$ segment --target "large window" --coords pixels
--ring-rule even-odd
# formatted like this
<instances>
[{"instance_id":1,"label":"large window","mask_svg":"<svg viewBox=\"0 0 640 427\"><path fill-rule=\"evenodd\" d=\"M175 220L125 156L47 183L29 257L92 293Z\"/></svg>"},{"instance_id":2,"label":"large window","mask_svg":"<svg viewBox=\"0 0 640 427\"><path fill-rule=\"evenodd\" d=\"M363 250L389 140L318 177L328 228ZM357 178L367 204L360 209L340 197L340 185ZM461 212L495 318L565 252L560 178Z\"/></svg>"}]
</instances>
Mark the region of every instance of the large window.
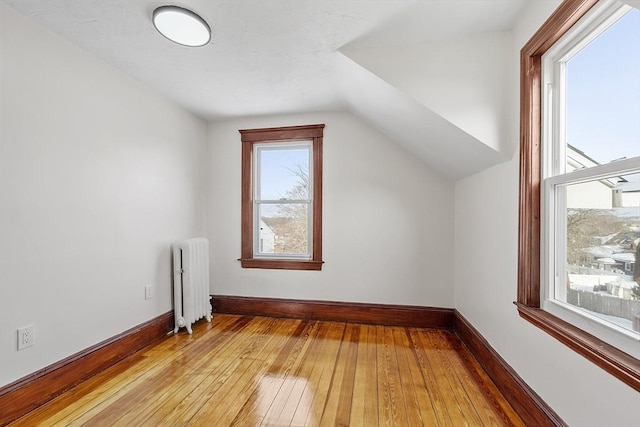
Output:
<instances>
[{"instance_id":1,"label":"large window","mask_svg":"<svg viewBox=\"0 0 640 427\"><path fill-rule=\"evenodd\" d=\"M640 280L638 263L640 239L640 11L618 1L566 0L522 50L520 233L518 307L521 315L640 391Z\"/></svg>"},{"instance_id":2,"label":"large window","mask_svg":"<svg viewBox=\"0 0 640 427\"><path fill-rule=\"evenodd\" d=\"M320 270L322 265L322 142L324 125L310 125L278 128L241 130L242 142L242 266L246 268L261 268L311 270Z\"/></svg>"}]
</instances>

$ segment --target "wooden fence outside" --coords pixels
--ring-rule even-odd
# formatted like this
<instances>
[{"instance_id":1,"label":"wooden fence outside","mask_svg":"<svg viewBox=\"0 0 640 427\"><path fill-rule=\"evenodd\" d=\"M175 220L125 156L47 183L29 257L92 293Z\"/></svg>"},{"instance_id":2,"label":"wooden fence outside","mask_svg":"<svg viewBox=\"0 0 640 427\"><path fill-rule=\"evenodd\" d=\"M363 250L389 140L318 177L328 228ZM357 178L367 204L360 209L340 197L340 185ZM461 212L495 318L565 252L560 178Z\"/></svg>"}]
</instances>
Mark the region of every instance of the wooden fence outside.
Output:
<instances>
[{"instance_id":1,"label":"wooden fence outside","mask_svg":"<svg viewBox=\"0 0 640 427\"><path fill-rule=\"evenodd\" d=\"M572 289L567 289L567 302L575 306L599 313L628 319L633 321L635 316L640 316L640 302L633 300L604 295L591 292Z\"/></svg>"}]
</instances>

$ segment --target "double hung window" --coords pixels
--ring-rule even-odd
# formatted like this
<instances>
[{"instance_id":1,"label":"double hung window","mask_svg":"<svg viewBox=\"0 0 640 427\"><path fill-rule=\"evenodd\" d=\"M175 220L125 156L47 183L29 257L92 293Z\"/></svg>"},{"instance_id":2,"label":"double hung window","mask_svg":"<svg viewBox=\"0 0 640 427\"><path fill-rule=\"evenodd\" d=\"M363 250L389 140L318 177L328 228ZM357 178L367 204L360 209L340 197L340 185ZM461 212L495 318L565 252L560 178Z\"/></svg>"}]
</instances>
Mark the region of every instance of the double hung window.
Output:
<instances>
[{"instance_id":1,"label":"double hung window","mask_svg":"<svg viewBox=\"0 0 640 427\"><path fill-rule=\"evenodd\" d=\"M640 293L636 293L635 254L640 236L640 11L617 2L600 2L578 24L543 55L542 211L543 308L564 318L588 325L592 323L599 325L591 331L596 335L604 330L603 339L612 341L638 358L640 330L634 331L634 317L640 318Z\"/></svg>"},{"instance_id":2,"label":"double hung window","mask_svg":"<svg viewBox=\"0 0 640 427\"><path fill-rule=\"evenodd\" d=\"M244 268L263 268L309 270L320 270L322 265L322 141L324 125L311 125L277 128L241 130L242 145L242 256L240 260Z\"/></svg>"},{"instance_id":3,"label":"double hung window","mask_svg":"<svg viewBox=\"0 0 640 427\"><path fill-rule=\"evenodd\" d=\"M640 30L640 11L621 1L609 0L566 0L525 46L521 54L521 136L520 229L518 303L521 315L636 389L640 390L640 272Z\"/></svg>"}]
</instances>

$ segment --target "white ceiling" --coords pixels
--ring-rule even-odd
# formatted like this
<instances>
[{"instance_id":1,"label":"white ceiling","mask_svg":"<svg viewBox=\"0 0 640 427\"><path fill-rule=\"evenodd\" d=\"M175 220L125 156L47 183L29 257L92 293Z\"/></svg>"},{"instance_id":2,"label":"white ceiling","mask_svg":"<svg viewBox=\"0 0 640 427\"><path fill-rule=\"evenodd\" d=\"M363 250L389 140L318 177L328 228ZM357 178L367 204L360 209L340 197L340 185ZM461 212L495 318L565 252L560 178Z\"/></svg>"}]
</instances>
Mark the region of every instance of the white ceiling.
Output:
<instances>
[{"instance_id":1,"label":"white ceiling","mask_svg":"<svg viewBox=\"0 0 640 427\"><path fill-rule=\"evenodd\" d=\"M349 49L399 46L460 37L477 33L510 30L527 0L186 0L164 3L157 0L2 0L20 12L166 96L185 108L210 121L245 116L329 110L349 110L421 157L428 164L451 178L460 178L503 159L499 153L442 119L418 103L412 106L410 97L344 56L339 49L349 44ZM187 48L171 43L155 31L150 19L153 9L163 4L175 4L192 9L208 21L214 32L211 43L202 48ZM408 124L420 127L426 119L434 129L425 129L424 138L437 134L455 143L421 141L420 131L410 141L393 125L394 117L405 122L393 108L398 108L419 122ZM469 166L441 162L452 154L464 157L468 148ZM385 125L379 125L380 117L385 117Z\"/></svg>"}]
</instances>

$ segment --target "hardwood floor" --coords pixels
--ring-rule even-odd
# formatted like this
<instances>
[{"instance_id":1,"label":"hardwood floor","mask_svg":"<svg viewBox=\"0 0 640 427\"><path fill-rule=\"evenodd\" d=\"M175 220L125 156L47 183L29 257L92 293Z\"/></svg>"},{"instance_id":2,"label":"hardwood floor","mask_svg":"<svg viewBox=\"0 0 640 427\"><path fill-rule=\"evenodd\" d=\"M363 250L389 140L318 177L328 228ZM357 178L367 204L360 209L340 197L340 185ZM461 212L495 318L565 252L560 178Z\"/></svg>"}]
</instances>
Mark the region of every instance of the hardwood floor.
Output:
<instances>
[{"instance_id":1,"label":"hardwood floor","mask_svg":"<svg viewBox=\"0 0 640 427\"><path fill-rule=\"evenodd\" d=\"M74 388L15 422L11 426L57 425L138 426L210 425L221 426L466 426L520 426L524 425L490 380L451 331L227 315L215 315L211 324L201 322L195 325L193 336L182 332L130 357Z\"/></svg>"}]
</instances>

